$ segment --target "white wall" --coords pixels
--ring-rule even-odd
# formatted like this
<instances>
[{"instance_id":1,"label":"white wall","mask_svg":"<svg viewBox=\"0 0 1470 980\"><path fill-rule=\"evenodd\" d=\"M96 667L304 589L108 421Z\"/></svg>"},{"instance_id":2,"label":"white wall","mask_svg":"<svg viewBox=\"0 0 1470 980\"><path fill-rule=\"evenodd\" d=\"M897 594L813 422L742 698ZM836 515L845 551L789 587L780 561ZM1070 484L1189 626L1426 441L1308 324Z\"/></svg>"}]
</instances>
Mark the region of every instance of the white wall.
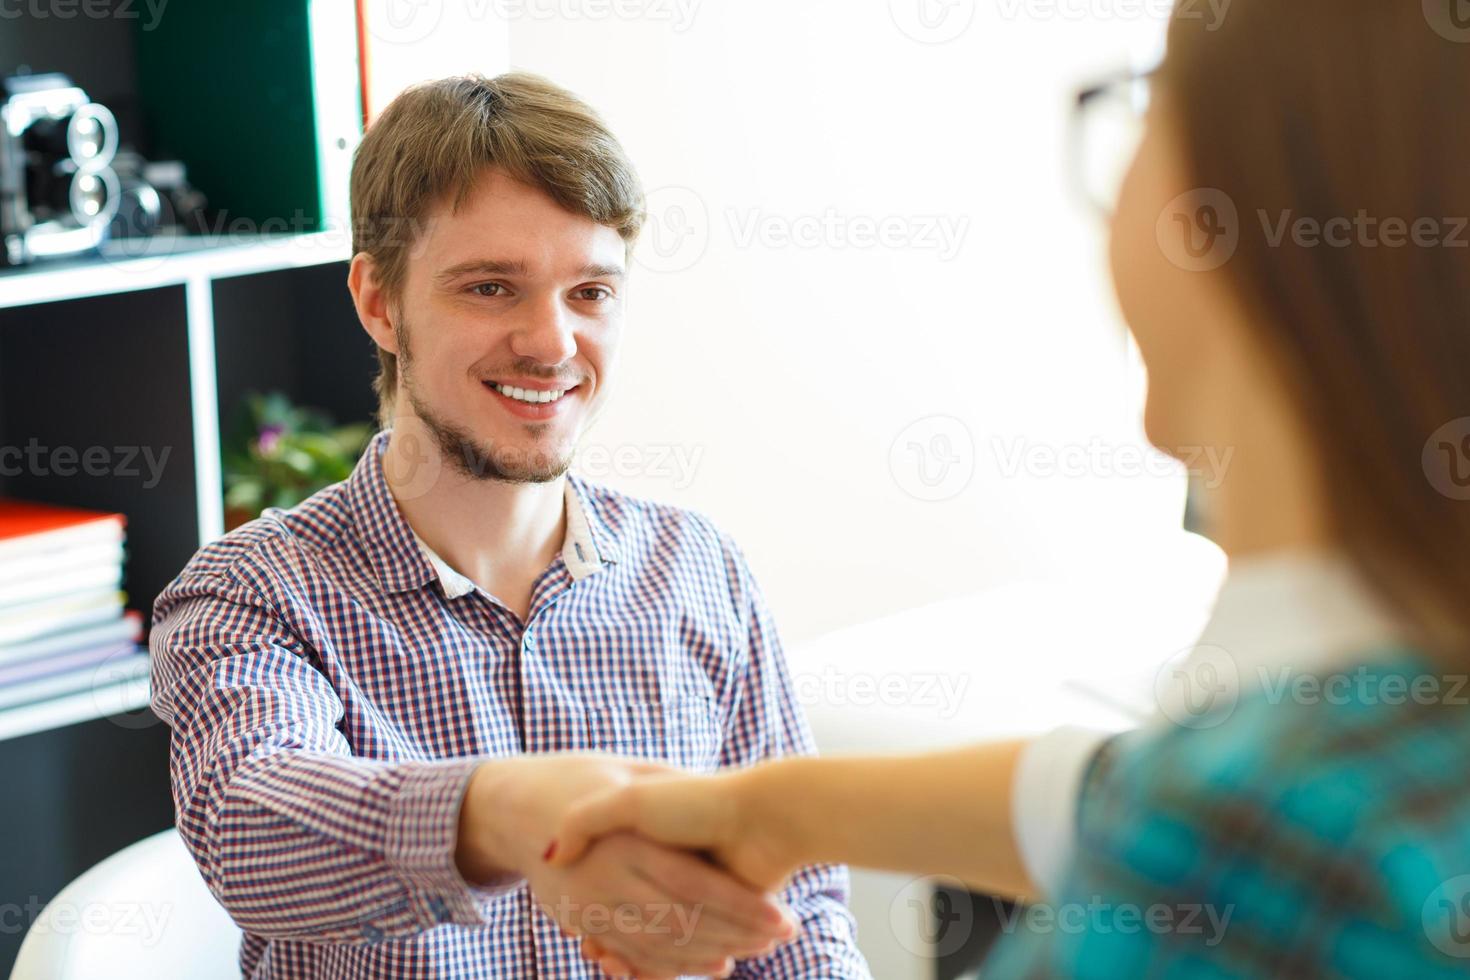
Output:
<instances>
[{"instance_id":1,"label":"white wall","mask_svg":"<svg viewBox=\"0 0 1470 980\"><path fill-rule=\"evenodd\" d=\"M1066 577L1137 559L1137 541L1179 526L1183 477L1154 457L1151 475L1117 476L1145 469L1138 411L1142 375L1128 356L1105 276L1100 225L1069 195L1063 149L1073 87L1153 46L1163 27L1158 4L1071 0L465 0L393 0L438 21L432 33L409 26L395 50L398 76L501 69L508 42L509 64L542 73L580 93L606 115L641 171L653 210L632 288L630 328L614 402L585 449L582 470L627 490L703 509L738 536L791 641L913 605L1020 579ZM919 468L925 452L931 477L948 457L948 481L929 491ZM1079 471L1065 476L1047 454L1059 454Z\"/></svg>"},{"instance_id":2,"label":"white wall","mask_svg":"<svg viewBox=\"0 0 1470 980\"><path fill-rule=\"evenodd\" d=\"M1075 83L1119 66L1158 37L1159 19L1070 20L1006 0L933 6L950 30L972 21L948 43L924 43L908 0L703 0L680 17L672 0L628 0L645 17L591 17L594 7L545 0L559 16L511 21L511 64L548 75L589 99L607 116L640 169L652 204L616 400L592 438L610 483L705 510L738 535L791 640L927 601L1021 578L1066 575L1078 553L1126 560L1117 541L1179 525L1183 477L1119 479L1100 472L1116 453L1080 476L1043 476L1045 457L1017 464L1015 451L1088 453L1092 441L1140 452L1139 371L1130 367L1104 272L1100 227L1069 195L1063 163L1067 113ZM895 440L929 446L942 425L914 422L938 415L956 418L954 481L973 465L973 479L946 500L918 500L920 455ZM897 247L863 242L857 222L891 221ZM698 464L690 480L660 458L660 447L676 447ZM788 244L781 234L800 235L828 216L810 244Z\"/></svg>"}]
</instances>

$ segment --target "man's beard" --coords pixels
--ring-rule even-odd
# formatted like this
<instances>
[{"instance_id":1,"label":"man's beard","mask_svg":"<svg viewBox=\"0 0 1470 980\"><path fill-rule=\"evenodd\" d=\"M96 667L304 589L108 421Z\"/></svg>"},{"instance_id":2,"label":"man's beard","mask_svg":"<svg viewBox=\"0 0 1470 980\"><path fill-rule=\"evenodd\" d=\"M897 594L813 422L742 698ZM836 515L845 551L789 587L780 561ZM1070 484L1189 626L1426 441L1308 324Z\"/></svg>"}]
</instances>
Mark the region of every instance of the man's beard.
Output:
<instances>
[{"instance_id":1,"label":"man's beard","mask_svg":"<svg viewBox=\"0 0 1470 980\"><path fill-rule=\"evenodd\" d=\"M395 323L395 332L398 343L398 366L403 388L413 412L432 436L443 459L458 472L472 479L519 483L545 483L559 478L567 472L572 462L572 453L556 456L541 450L524 451L507 447L501 448L479 440L466 429L440 418L422 398L411 373L411 359L405 322L400 312ZM548 428L550 423L527 423L527 429Z\"/></svg>"}]
</instances>

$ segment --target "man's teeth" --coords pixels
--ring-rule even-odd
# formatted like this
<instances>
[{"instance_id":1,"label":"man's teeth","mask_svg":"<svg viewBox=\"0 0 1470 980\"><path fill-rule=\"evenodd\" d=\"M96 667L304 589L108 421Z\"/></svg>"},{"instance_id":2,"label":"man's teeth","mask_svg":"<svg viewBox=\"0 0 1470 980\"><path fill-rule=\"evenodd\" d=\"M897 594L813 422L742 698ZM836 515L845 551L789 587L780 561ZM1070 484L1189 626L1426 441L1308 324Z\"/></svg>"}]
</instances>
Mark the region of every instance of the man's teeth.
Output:
<instances>
[{"instance_id":1,"label":"man's teeth","mask_svg":"<svg viewBox=\"0 0 1470 980\"><path fill-rule=\"evenodd\" d=\"M547 403L557 401L567 393L570 389L554 391L537 391L508 386L497 383L491 383L491 387L505 396L528 403Z\"/></svg>"}]
</instances>

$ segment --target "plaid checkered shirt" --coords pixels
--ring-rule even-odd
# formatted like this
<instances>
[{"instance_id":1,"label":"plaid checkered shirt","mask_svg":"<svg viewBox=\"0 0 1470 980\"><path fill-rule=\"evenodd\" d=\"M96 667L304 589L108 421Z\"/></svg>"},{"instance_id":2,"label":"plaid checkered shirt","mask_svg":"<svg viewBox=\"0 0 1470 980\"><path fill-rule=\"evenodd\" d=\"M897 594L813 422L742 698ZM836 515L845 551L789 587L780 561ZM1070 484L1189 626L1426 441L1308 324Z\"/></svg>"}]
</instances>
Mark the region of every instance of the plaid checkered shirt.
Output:
<instances>
[{"instance_id":1,"label":"plaid checkered shirt","mask_svg":"<svg viewBox=\"0 0 1470 980\"><path fill-rule=\"evenodd\" d=\"M774 624L742 555L732 541L699 514L634 499L568 476L566 537L561 552L535 582L526 623L422 548L391 495L382 466L387 433L375 437L350 477L289 510L274 510L202 549L156 601L151 639L154 709L172 728L171 774L179 830L211 891L243 929L242 975L254 978L595 978L603 975L535 904L524 881L480 888L465 882L454 861L459 805L472 769L484 758L566 750L595 750L653 759L701 772L814 749L794 696ZM845 868L817 865L799 873L783 896L803 923L800 939L737 969L743 978L867 978L869 971L855 945Z\"/></svg>"}]
</instances>

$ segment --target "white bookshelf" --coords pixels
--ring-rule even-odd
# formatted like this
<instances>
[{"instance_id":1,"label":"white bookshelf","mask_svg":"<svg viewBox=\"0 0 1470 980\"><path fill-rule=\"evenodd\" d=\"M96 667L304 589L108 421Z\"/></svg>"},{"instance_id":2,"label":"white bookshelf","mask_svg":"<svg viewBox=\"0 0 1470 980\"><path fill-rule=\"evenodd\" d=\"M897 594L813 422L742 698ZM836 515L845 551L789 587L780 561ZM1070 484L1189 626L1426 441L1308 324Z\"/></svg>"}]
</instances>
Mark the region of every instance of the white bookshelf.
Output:
<instances>
[{"instance_id":1,"label":"white bookshelf","mask_svg":"<svg viewBox=\"0 0 1470 980\"><path fill-rule=\"evenodd\" d=\"M344 231L305 234L187 237L162 236L144 242L111 242L100 255L47 261L25 267L0 269L0 385L31 387L12 399L1 444L24 442L35 419L14 417L24 412L45 421L59 412L70 416L52 427L53 442L67 444L96 440L94 420L147 412L157 398L168 402L128 430L134 442L186 443L190 462L185 472L171 471L169 493L194 512L178 522L159 496L112 498L104 487L92 488L93 498L56 502L120 511L129 517L129 569L144 566L143 586L129 585L129 605L148 615L152 597L195 549L224 532L221 450L221 383L238 391L254 371L222 362L217 338L225 331L232 352L258 347L257 357L291 360L290 352L274 353L280 321L294 317L302 322L287 329L306 334L316 330L314 313L293 311L298 299L337 289L346 295L345 274L287 286L267 275L346 263L351 245ZM135 713L147 704L146 681L91 684L87 690L0 710L0 742L96 719ZM141 333L136 363L117 367L138 374L135 393L125 386L103 395L86 389L67 399L53 393L65 380L66 358L105 356L72 347L97 327L99 303L120 329ZM173 367L148 375L150 332L154 343L170 348ZM45 486L7 486L4 492L33 499L54 499ZM57 385L34 379L36 373L55 375ZM166 542L147 529L163 527ZM363 335L361 353L367 357L368 342Z\"/></svg>"}]
</instances>

